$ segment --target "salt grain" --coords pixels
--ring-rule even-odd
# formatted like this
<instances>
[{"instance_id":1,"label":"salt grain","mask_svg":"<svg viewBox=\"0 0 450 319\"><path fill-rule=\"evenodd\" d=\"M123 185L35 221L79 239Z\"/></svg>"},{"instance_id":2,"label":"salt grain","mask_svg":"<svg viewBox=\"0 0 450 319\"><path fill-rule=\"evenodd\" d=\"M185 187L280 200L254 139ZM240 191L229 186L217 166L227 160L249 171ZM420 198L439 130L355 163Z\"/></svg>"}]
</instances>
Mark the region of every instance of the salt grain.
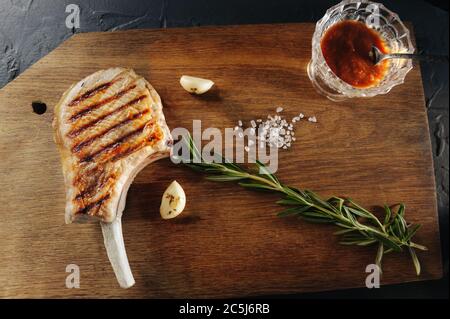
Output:
<instances>
[{"instance_id":1,"label":"salt grain","mask_svg":"<svg viewBox=\"0 0 450 319\"><path fill-rule=\"evenodd\" d=\"M259 147L263 148L267 145L274 147L285 149L290 148L295 139L294 124L298 122L306 116L302 112L299 115L292 118L290 122L278 114L272 115L268 114L266 120L259 119L250 121L250 129L249 131L251 136L255 136L256 130L259 134L255 137L257 142L259 143ZM243 136L242 129L243 123L240 119L238 122L238 126L235 127L235 131L240 130L237 135L242 138ZM249 140L247 145L244 149L248 152L250 148L248 147L255 144L255 140ZM308 122L317 122L315 115L308 118ZM281 106L276 108L276 113L281 113L283 109Z\"/></svg>"}]
</instances>

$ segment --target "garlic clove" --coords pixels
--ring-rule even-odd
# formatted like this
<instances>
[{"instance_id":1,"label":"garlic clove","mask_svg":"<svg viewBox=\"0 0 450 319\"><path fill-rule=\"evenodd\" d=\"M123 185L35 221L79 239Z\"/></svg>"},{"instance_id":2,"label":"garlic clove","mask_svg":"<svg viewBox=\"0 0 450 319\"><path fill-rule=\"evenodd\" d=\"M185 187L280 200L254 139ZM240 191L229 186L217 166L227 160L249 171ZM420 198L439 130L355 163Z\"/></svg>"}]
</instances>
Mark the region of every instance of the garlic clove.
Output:
<instances>
[{"instance_id":1,"label":"garlic clove","mask_svg":"<svg viewBox=\"0 0 450 319\"><path fill-rule=\"evenodd\" d=\"M180 78L180 83L183 88L187 91L194 94L202 94L206 92L211 89L211 88L214 84L214 82L208 79L206 79L195 77L184 75Z\"/></svg>"},{"instance_id":2,"label":"garlic clove","mask_svg":"<svg viewBox=\"0 0 450 319\"><path fill-rule=\"evenodd\" d=\"M174 180L168 187L165 191L162 198L161 202L160 211L161 217L164 219L169 219L174 218L180 214L184 210L186 202L186 196L184 190L178 182Z\"/></svg>"}]
</instances>

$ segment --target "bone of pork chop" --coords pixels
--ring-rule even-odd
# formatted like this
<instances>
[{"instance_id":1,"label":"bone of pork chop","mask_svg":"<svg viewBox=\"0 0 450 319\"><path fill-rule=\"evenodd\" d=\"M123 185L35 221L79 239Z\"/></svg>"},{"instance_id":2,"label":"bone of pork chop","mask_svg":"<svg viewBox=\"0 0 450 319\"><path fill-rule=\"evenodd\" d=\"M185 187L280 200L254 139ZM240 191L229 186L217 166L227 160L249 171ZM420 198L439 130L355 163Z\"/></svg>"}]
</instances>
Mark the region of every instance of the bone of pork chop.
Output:
<instances>
[{"instance_id":1,"label":"bone of pork chop","mask_svg":"<svg viewBox=\"0 0 450 319\"><path fill-rule=\"evenodd\" d=\"M135 282L129 266L122 234L121 218L125 205L128 189L134 178L145 166L154 161L169 156L172 143L172 139L162 111L162 105L159 95L145 79L137 75L133 70L121 68L113 68L105 70L101 70L85 78L67 90L55 107L53 124L54 130L54 138L60 153L66 191L65 223L100 220L107 253L120 286L124 288L131 287Z\"/></svg>"}]
</instances>

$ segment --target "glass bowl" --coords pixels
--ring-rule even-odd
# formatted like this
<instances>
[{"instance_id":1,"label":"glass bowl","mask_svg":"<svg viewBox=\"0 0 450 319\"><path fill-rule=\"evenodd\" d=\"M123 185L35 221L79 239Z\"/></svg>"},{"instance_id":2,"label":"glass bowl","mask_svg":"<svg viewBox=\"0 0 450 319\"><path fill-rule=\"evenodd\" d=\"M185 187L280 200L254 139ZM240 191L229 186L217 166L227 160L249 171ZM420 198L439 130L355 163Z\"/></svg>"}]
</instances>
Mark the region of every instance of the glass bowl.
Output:
<instances>
[{"instance_id":1,"label":"glass bowl","mask_svg":"<svg viewBox=\"0 0 450 319\"><path fill-rule=\"evenodd\" d=\"M386 94L395 86L403 83L407 74L412 68L412 62L408 59L391 59L386 75L376 86L365 88L357 88L345 82L335 75L326 62L322 53L321 44L322 37L331 25L344 20L356 20L364 23L369 27L376 30L382 36L391 53L413 53L414 49L411 40L409 31L400 19L398 15L389 10L381 4L369 1L361 0L345 0L340 3L328 9L325 15L317 22L312 41L312 57L307 69L308 75L317 91L331 100L338 101L348 98L361 97L372 97L381 94Z\"/></svg>"}]
</instances>

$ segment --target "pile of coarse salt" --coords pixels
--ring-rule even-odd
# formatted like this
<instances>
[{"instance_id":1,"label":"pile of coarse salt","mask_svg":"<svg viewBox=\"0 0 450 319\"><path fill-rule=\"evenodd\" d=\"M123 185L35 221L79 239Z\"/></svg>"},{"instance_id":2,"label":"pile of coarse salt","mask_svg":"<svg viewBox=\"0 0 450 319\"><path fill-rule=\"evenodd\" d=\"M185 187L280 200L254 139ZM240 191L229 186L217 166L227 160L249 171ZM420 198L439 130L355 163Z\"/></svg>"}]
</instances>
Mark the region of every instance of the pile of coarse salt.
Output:
<instances>
[{"instance_id":1,"label":"pile of coarse salt","mask_svg":"<svg viewBox=\"0 0 450 319\"><path fill-rule=\"evenodd\" d=\"M266 144L270 147L275 147L285 149L290 148L295 139L294 124L305 118L305 114L301 113L297 116L293 117L291 121L289 122L279 114L283 111L283 107L276 107L276 115L268 115L266 120L259 119L250 121L250 134L253 135L257 134L256 139L262 149ZM316 123L317 119L314 115L306 119L310 122ZM239 130L243 126L243 122L239 120L235 130ZM250 148L248 147L253 145L253 141L249 140L249 145L244 148L247 152ZM243 137L240 131L240 137Z\"/></svg>"}]
</instances>

